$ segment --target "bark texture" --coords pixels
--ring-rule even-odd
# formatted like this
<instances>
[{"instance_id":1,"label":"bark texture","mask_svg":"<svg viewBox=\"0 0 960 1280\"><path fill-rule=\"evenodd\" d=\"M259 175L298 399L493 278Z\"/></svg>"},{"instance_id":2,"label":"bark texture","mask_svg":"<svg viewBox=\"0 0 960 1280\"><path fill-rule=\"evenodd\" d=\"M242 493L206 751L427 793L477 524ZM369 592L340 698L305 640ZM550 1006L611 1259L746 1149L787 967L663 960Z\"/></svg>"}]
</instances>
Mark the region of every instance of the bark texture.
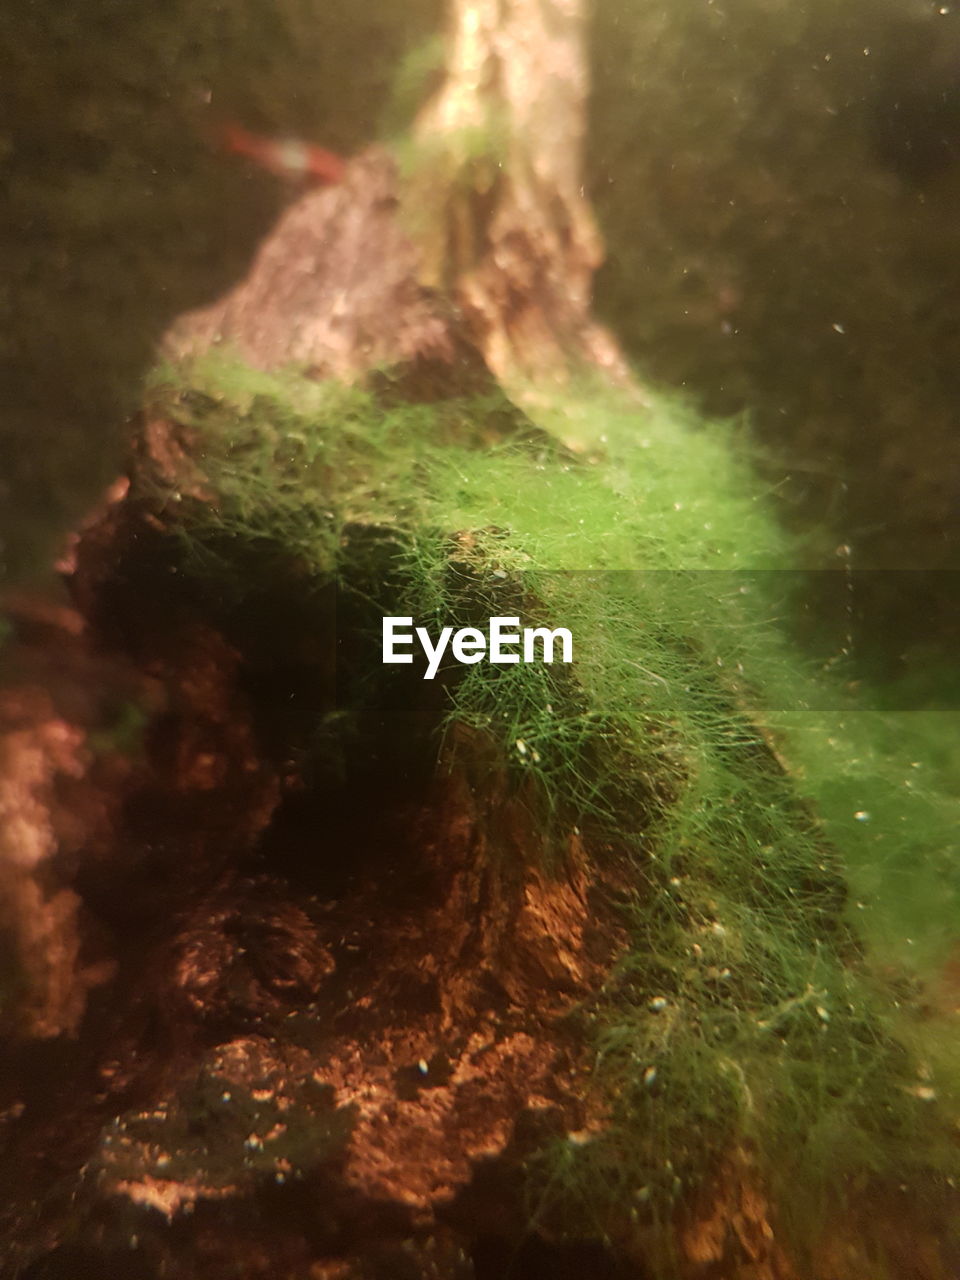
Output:
<instances>
[{"instance_id":1,"label":"bark texture","mask_svg":"<svg viewBox=\"0 0 960 1280\"><path fill-rule=\"evenodd\" d=\"M540 377L565 377L576 367L590 366L623 383L628 377L615 340L591 316L591 284L603 254L600 237L583 192L581 168L588 86L581 0L454 0L444 86L420 116L402 177L388 154L376 148L353 162L342 185L305 196L290 208L262 247L246 280L218 303L183 318L168 335L167 349L182 356L225 341L262 369L294 363L319 376L355 377L377 365L415 361L470 363L464 344L479 352L498 379L524 383Z\"/></svg>"},{"instance_id":2,"label":"bark texture","mask_svg":"<svg viewBox=\"0 0 960 1280\"><path fill-rule=\"evenodd\" d=\"M439 148L447 166L428 241L435 258L428 269L449 282L492 369L500 378L519 373L529 378L566 371L571 361L584 361L623 374L615 344L591 316L592 277L603 257L600 236L583 191L581 166L589 85L584 45L586 21L583 0L454 0L447 75L443 88L419 119L418 138L427 149Z\"/></svg>"}]
</instances>

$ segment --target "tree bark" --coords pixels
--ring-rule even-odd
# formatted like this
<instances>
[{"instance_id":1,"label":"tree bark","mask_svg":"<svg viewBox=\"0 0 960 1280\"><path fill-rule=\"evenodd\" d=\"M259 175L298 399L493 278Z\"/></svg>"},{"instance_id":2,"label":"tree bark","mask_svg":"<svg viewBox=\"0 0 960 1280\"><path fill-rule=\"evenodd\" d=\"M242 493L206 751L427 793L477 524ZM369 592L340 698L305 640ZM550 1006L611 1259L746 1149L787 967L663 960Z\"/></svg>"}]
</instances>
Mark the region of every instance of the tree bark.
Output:
<instances>
[{"instance_id":1,"label":"tree bark","mask_svg":"<svg viewBox=\"0 0 960 1280\"><path fill-rule=\"evenodd\" d=\"M291 207L260 251L248 278L220 302L184 318L168 336L167 349L178 356L200 352L214 342L230 343L259 368L297 363L319 376L358 377L375 365L420 361L462 365L466 346L480 352L496 379L519 386L543 377L567 377L577 366L596 369L624 384L629 378L614 338L591 317L591 279L603 256L600 237L582 187L581 165L588 86L582 0L453 0L444 86L417 119L411 151L400 167L377 147L353 162L341 186L305 196Z\"/></svg>"},{"instance_id":2,"label":"tree bark","mask_svg":"<svg viewBox=\"0 0 960 1280\"><path fill-rule=\"evenodd\" d=\"M425 166L436 202L425 249L428 273L436 284L446 283L467 317L472 335L499 379L567 373L573 362L584 362L624 374L613 340L596 325L591 313L592 276L602 259L601 238L583 191L582 162L589 83L584 43L586 24L583 0L453 0L447 76L442 89L420 116L415 134L423 148L441 154L439 191L430 165Z\"/></svg>"}]
</instances>

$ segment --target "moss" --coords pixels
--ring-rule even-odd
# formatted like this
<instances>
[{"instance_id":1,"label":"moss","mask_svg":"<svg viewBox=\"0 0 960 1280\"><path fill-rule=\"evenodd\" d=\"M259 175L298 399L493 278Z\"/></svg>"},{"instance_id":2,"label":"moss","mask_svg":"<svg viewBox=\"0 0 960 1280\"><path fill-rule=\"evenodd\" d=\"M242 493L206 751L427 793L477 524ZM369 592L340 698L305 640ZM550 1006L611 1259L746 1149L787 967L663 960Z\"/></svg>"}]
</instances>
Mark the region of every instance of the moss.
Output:
<instances>
[{"instance_id":1,"label":"moss","mask_svg":"<svg viewBox=\"0 0 960 1280\"><path fill-rule=\"evenodd\" d=\"M426 286L449 291L458 275L469 271L481 257L486 246L486 226L501 183L503 162L510 148L510 124L495 106L486 106L483 120L416 139L406 134L393 143L407 192L400 214L404 228L419 250L418 276ZM439 205L434 196L438 190L447 193Z\"/></svg>"},{"instance_id":2,"label":"moss","mask_svg":"<svg viewBox=\"0 0 960 1280\"><path fill-rule=\"evenodd\" d=\"M945 357L957 323L955 278L957 165L956 96L946 66L955 64L960 24L950 7L889 1L843 5L814 0L801 9L785 0L731 0L731 4L639 8L616 0L600 0L591 27L592 100L587 150L588 183L609 254L596 282L597 307L650 380L691 391L711 414L748 410L777 486L779 512L831 566L836 543L850 543L859 568L956 567L957 555L956 473L942 462L951 453L957 395L956 364ZM865 596L861 648L873 661L916 640L916 583L906 573L880 575ZM923 638L941 643L938 667L927 675L928 694L951 677L956 591L926 581ZM900 163L878 144L877 128L900 132ZM942 163L922 182L910 170L939 148Z\"/></svg>"},{"instance_id":3,"label":"moss","mask_svg":"<svg viewBox=\"0 0 960 1280\"><path fill-rule=\"evenodd\" d=\"M562 1141L529 1163L532 1212L555 1229L640 1232L655 1240L732 1147L748 1145L800 1239L851 1179L917 1179L960 1172L947 1124L958 1103L951 1084L957 1037L924 1015L916 986L942 955L932 943L913 976L889 966L878 944L934 908L945 938L953 904L935 897L952 860L945 839L958 811L933 763L925 788L905 761L895 716L869 725L830 677L816 678L776 625L794 579L775 573L796 563L751 472L735 455L736 425L704 424L678 402L658 398L644 408L586 386L531 411L540 433L522 425L480 448L470 422L518 420L503 402L448 399L429 406L386 404L370 392L243 370L222 354L156 378L153 409L190 424L215 502L180 500L172 518L193 554L194 573L215 575L220 588L244 562L239 546L268 544L321 581L340 578L367 606L349 639L369 673L379 671L379 614L410 614L425 625L464 625L497 612L572 629L577 645L573 667L477 665L446 679L447 726L466 724L494 745L516 796L531 807L554 852L577 826L595 856L626 860L636 886L623 907L633 945L588 1015L596 1038L596 1087L609 1101L611 1126L589 1141ZM918 724L915 751L926 759L933 741Z\"/></svg>"},{"instance_id":4,"label":"moss","mask_svg":"<svg viewBox=\"0 0 960 1280\"><path fill-rule=\"evenodd\" d=\"M422 42L410 48L400 60L394 73L388 102L383 114L381 131L384 136L401 140L413 123L417 114L429 97L442 83L445 75L446 43L442 35L435 33Z\"/></svg>"}]
</instances>

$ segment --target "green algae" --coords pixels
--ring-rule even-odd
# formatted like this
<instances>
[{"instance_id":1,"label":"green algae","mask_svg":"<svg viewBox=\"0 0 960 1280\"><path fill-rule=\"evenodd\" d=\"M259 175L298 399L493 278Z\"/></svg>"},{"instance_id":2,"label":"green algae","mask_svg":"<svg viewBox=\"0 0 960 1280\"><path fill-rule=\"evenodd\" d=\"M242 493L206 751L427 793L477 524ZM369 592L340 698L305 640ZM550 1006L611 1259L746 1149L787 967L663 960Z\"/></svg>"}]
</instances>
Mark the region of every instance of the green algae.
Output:
<instances>
[{"instance_id":1,"label":"green algae","mask_svg":"<svg viewBox=\"0 0 960 1280\"><path fill-rule=\"evenodd\" d=\"M956 329L957 185L956 104L952 81L938 69L955 65L958 24L950 7L891 0L838 7L830 1L734 0L723 5L630 6L621 0L599 0L590 26L592 94L585 160L588 188L609 254L596 279L595 304L647 379L694 394L708 413L749 412L771 476L777 476L779 512L828 566L838 543L849 544L857 566L920 571L957 566L957 515L954 476L943 460L951 455L957 384L946 335ZM907 575L886 574L865 600L861 651L874 659L893 653L894 637L916 640L916 588ZM956 590L945 585L923 598L924 637L941 651L925 682L928 695L952 680ZM900 135L896 155L883 147L883 132ZM934 161L927 175L915 170L927 155Z\"/></svg>"},{"instance_id":2,"label":"green algae","mask_svg":"<svg viewBox=\"0 0 960 1280\"><path fill-rule=\"evenodd\" d=\"M424 625L469 625L496 612L571 629L577 641L573 667L475 665L445 678L443 729L465 724L494 745L500 771L544 832L548 866L563 874L564 842L576 828L594 857L626 861L635 887L621 906L632 945L584 1017L596 1048L595 1086L610 1107L610 1125L588 1140L563 1139L530 1158L530 1214L553 1229L618 1234L626 1221L653 1253L667 1248L668 1224L734 1149L746 1150L774 1195L778 1219L804 1241L845 1191L890 1182L929 1190L960 1174L951 1127L959 1108L956 1034L930 1008L924 993L949 947L959 881L955 848L958 802L946 786L954 754L944 744L942 724L859 710L855 698L801 655L785 628L797 560L739 446L737 424L705 423L676 401L655 398L645 406L584 384L531 409L527 426L499 396L409 406L356 387L314 383L294 373L256 374L220 351L183 370L158 370L149 408L189 427L212 501L156 492L196 574L239 596L252 590L250 547L267 567L286 557L317 583L337 579L364 602L353 618L375 669L380 614L409 615ZM482 447L480 425L492 420L514 424ZM385 688L368 668L365 697Z\"/></svg>"}]
</instances>

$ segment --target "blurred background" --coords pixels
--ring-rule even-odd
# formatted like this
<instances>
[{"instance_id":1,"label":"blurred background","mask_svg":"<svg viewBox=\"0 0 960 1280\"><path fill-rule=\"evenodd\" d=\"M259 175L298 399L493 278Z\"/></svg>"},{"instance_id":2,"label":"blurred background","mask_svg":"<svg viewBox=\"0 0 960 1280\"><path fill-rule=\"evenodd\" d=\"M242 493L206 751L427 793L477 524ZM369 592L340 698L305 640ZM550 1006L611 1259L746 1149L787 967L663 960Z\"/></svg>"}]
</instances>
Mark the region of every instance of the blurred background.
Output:
<instances>
[{"instance_id":1,"label":"blurred background","mask_svg":"<svg viewBox=\"0 0 960 1280\"><path fill-rule=\"evenodd\" d=\"M808 564L856 569L926 571L857 578L862 637L909 666L949 652L958 635L954 583L960 525L960 451L955 440L960 370L960 22L951 5L918 0L679 0L596 0L590 33L593 92L586 169L609 253L596 285L596 304L648 382L683 392L712 415L747 415L752 449L786 522L801 533ZM63 9L15 0L0 15L5 80L0 129L4 199L0 208L0 529L6 573L20 575L47 564L53 542L116 474L125 427L159 336L175 314L214 297L241 276L259 241L294 192L266 172L227 154L218 142L224 123L306 139L345 154L400 135L443 72L441 0L339 2L226 0L129 6L117 0L80 0Z\"/></svg>"}]
</instances>

